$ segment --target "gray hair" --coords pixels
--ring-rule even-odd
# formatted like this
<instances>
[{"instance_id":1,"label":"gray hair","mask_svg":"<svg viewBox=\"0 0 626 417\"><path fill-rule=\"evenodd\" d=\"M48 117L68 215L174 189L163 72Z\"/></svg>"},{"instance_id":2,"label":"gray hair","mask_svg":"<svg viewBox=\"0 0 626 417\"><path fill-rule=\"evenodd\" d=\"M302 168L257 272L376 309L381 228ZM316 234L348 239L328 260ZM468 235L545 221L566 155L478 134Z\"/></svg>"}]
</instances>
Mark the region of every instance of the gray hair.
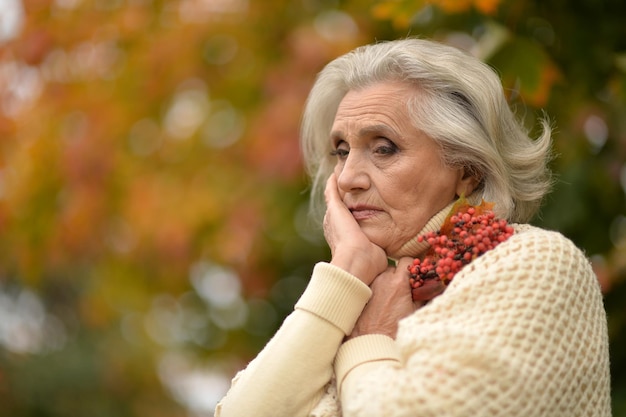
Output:
<instances>
[{"instance_id":1,"label":"gray hair","mask_svg":"<svg viewBox=\"0 0 626 417\"><path fill-rule=\"evenodd\" d=\"M406 104L415 126L441 145L443 161L451 167L462 167L481 182L471 197L473 202L487 201L495 203L494 210L498 216L514 222L528 221L537 211L542 199L551 188L552 182L548 165L551 155L551 128L546 118L541 119L542 130L538 138L532 139L511 110L504 95L501 81L493 69L478 59L453 47L422 39L411 38L362 46L332 61L319 73L305 105L301 133L301 146L307 171L312 178L311 201L313 212L321 217L324 211L323 193L326 181L332 172L336 159L331 157L331 143L329 136L339 104L348 91L360 89L378 82L399 81L415 86L420 94Z\"/></svg>"}]
</instances>

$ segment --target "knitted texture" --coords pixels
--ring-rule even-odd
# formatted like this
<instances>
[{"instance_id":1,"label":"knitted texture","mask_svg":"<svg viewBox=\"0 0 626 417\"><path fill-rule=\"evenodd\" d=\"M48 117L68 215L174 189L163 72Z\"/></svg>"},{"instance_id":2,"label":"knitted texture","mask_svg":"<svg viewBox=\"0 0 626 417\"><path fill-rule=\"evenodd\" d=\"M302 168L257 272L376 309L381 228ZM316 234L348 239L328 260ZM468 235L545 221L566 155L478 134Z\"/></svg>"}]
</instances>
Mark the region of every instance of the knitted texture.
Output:
<instances>
[{"instance_id":1,"label":"knitted texture","mask_svg":"<svg viewBox=\"0 0 626 417\"><path fill-rule=\"evenodd\" d=\"M336 381L334 376L325 388L323 396L317 405L309 415L308 417L336 417L341 416L339 397L337 392Z\"/></svg>"},{"instance_id":2,"label":"knitted texture","mask_svg":"<svg viewBox=\"0 0 626 417\"><path fill-rule=\"evenodd\" d=\"M586 258L571 242L559 234L525 226L516 226L516 235L462 269L443 294L424 307L400 322L396 342L401 358L398 364L377 366L371 361L359 372L359 364L354 364L340 389L344 416L508 416L559 416L563 417L610 416L608 341L605 315L598 283Z\"/></svg>"}]
</instances>

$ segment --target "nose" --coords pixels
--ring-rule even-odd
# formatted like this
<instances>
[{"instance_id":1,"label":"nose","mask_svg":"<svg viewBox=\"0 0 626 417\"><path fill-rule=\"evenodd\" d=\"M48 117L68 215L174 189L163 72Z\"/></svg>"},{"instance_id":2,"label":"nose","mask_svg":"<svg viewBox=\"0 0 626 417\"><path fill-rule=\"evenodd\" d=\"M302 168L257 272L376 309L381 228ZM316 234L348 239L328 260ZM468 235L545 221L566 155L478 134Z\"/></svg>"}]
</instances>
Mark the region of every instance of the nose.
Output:
<instances>
[{"instance_id":1,"label":"nose","mask_svg":"<svg viewBox=\"0 0 626 417\"><path fill-rule=\"evenodd\" d=\"M356 151L351 151L343 163L337 165L336 170L338 188L344 192L351 192L369 189L370 185L370 177L369 177L367 160L359 155Z\"/></svg>"}]
</instances>

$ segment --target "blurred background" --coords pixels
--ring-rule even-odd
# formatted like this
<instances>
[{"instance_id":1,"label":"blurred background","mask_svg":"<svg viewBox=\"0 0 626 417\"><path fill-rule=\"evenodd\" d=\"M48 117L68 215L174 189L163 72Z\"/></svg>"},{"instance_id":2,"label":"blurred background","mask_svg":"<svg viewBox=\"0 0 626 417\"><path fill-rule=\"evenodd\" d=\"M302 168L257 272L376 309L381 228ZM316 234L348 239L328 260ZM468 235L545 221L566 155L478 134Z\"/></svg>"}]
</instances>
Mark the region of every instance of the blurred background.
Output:
<instances>
[{"instance_id":1,"label":"blurred background","mask_svg":"<svg viewBox=\"0 0 626 417\"><path fill-rule=\"evenodd\" d=\"M290 311L307 282L314 262L329 259L322 235L307 218L307 184L298 149L298 132L302 105L317 72L330 60L360 44L410 35L433 38L466 49L498 69L512 106L532 131L543 110L554 120L558 185L533 223L563 232L590 256L604 292L610 328L614 416L626 416L626 157L626 4L619 0L143 0L0 0L0 416L209 417L235 372L255 356Z\"/></svg>"}]
</instances>

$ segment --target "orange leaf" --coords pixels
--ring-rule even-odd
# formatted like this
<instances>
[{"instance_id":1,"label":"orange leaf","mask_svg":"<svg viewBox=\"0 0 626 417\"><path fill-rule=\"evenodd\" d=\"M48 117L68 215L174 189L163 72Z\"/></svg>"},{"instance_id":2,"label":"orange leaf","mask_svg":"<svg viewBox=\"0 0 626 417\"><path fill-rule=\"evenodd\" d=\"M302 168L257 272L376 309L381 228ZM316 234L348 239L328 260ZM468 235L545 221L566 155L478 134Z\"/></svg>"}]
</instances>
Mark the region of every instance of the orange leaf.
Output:
<instances>
[{"instance_id":1,"label":"orange leaf","mask_svg":"<svg viewBox=\"0 0 626 417\"><path fill-rule=\"evenodd\" d=\"M474 0L474 5L477 10L483 14L488 15L494 15L497 11L500 4L500 0Z\"/></svg>"},{"instance_id":2,"label":"orange leaf","mask_svg":"<svg viewBox=\"0 0 626 417\"><path fill-rule=\"evenodd\" d=\"M448 235L455 225L450 221L451 217L459 212L466 212L470 207L474 207L477 215L479 215L492 210L494 205L494 203L482 200L480 205L475 206L471 205L465 197L461 196L455 203L448 214L441 229L441 234Z\"/></svg>"}]
</instances>

